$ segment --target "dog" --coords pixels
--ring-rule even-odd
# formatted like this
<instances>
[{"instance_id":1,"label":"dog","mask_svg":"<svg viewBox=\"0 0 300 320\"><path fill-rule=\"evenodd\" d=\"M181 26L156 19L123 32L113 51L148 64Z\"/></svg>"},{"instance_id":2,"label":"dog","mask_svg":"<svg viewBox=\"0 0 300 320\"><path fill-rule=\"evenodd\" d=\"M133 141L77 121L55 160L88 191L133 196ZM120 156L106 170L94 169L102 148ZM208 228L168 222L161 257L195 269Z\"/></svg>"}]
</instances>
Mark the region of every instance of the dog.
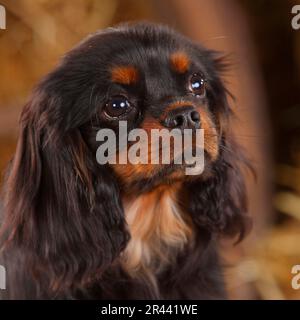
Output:
<instances>
[{"instance_id":1,"label":"dog","mask_svg":"<svg viewBox=\"0 0 300 320\"><path fill-rule=\"evenodd\" d=\"M221 76L227 65L220 54L195 43L167 27L149 23L124 24L97 32L84 40L63 57L59 65L37 85L23 110L20 121L20 132L15 154L8 168L4 191L4 213L1 231L2 260L7 272L7 289L5 293L7 299L227 299L223 276L223 264L218 251L218 244L222 237L233 237L240 241L248 231L251 220L247 213L247 199L241 166L247 162L230 131L230 120L234 114L229 105L227 92ZM115 163L99 164L95 158L99 144L95 139L98 131L107 127L117 134L120 121L126 121L129 131L138 127L148 132L154 129L204 130L204 167L200 175L185 175L187 164ZM148 150L155 147L148 141ZM117 149L118 156L125 151Z\"/></svg>"}]
</instances>

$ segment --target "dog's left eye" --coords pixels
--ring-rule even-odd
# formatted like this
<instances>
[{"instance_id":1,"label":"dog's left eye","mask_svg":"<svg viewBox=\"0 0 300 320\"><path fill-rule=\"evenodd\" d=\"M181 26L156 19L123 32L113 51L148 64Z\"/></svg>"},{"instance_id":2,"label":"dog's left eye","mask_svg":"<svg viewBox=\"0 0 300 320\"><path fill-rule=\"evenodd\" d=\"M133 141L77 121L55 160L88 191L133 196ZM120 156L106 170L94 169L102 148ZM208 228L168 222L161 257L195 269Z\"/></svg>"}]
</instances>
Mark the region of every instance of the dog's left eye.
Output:
<instances>
[{"instance_id":1,"label":"dog's left eye","mask_svg":"<svg viewBox=\"0 0 300 320\"><path fill-rule=\"evenodd\" d=\"M204 97L206 92L205 84L205 80L201 75L197 74L194 74L190 77L189 82L189 91L197 96L202 97Z\"/></svg>"},{"instance_id":2,"label":"dog's left eye","mask_svg":"<svg viewBox=\"0 0 300 320\"><path fill-rule=\"evenodd\" d=\"M131 104L130 103L126 97L121 95L119 96L112 97L106 104L105 107L105 113L110 117L119 117L124 114L128 112L131 108Z\"/></svg>"}]
</instances>

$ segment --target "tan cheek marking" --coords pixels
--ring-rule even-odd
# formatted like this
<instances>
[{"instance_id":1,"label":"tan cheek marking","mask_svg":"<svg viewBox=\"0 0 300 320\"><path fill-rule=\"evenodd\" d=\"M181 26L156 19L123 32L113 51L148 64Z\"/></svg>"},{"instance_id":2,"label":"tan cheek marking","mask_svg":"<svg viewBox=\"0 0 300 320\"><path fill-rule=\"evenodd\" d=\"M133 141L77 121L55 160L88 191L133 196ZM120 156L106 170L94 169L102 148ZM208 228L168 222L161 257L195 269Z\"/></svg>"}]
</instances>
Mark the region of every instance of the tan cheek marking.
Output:
<instances>
[{"instance_id":1,"label":"tan cheek marking","mask_svg":"<svg viewBox=\"0 0 300 320\"><path fill-rule=\"evenodd\" d=\"M128 85L132 84L137 83L138 79L139 79L139 75L138 71L135 67L131 66L117 66L119 67L114 67L111 71L111 80L114 82L122 84Z\"/></svg>"},{"instance_id":2,"label":"tan cheek marking","mask_svg":"<svg viewBox=\"0 0 300 320\"><path fill-rule=\"evenodd\" d=\"M202 110L197 110L200 114L201 124L201 128L204 129L204 139L205 149L210 155L212 159L212 160L216 160L218 156L219 151L218 142L218 134L216 129L211 119L209 114L206 111Z\"/></svg>"},{"instance_id":3,"label":"tan cheek marking","mask_svg":"<svg viewBox=\"0 0 300 320\"><path fill-rule=\"evenodd\" d=\"M148 135L150 135L152 129L158 129L160 130L164 128L164 127L159 121L154 118L150 117L146 117L141 127L143 129L147 131Z\"/></svg>"},{"instance_id":4,"label":"tan cheek marking","mask_svg":"<svg viewBox=\"0 0 300 320\"><path fill-rule=\"evenodd\" d=\"M172 54L171 53L170 60L172 69L178 73L184 73L188 70L190 63L190 61L186 54L183 52L179 51Z\"/></svg>"},{"instance_id":5,"label":"tan cheek marking","mask_svg":"<svg viewBox=\"0 0 300 320\"><path fill-rule=\"evenodd\" d=\"M147 162L149 163L144 164L131 164L128 160L128 164L116 164L112 165L114 170L120 178L121 180L129 182L142 177L151 177L158 169L159 171L159 166L151 163L151 157L152 153L157 152L157 148L151 145L151 130L156 129L160 130L164 128L157 120L151 117L147 117L144 121L141 127L143 129L147 132L148 138L148 144L147 148L148 154ZM128 154L128 150L131 146L128 146L128 149L120 152L121 153ZM119 156L119 152L117 158L117 160Z\"/></svg>"},{"instance_id":6,"label":"tan cheek marking","mask_svg":"<svg viewBox=\"0 0 300 320\"><path fill-rule=\"evenodd\" d=\"M156 171L160 169L161 163L157 165L151 163L151 159L154 158L156 159L159 155L161 161L162 151L163 153L163 147L160 142L157 146L154 142L152 145L151 137L152 129L161 130L169 130L161 124L158 120L151 117L147 117L143 123L142 128L143 129L147 132L149 138L148 141L148 160L149 164L147 165L141 165L143 166L139 169L143 169L138 172L146 176L150 176L154 174ZM170 144L170 159L174 159L173 145L173 141L171 141Z\"/></svg>"}]
</instances>

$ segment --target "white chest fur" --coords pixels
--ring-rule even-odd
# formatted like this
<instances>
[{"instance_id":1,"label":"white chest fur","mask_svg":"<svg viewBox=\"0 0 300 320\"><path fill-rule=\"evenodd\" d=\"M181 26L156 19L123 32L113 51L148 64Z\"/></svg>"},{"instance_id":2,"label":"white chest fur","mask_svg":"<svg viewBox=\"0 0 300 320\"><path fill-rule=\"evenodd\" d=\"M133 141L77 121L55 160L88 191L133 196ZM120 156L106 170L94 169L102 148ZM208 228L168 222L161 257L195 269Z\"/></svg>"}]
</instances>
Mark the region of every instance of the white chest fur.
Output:
<instances>
[{"instance_id":1,"label":"white chest fur","mask_svg":"<svg viewBox=\"0 0 300 320\"><path fill-rule=\"evenodd\" d=\"M123 254L123 265L128 272L134 275L145 273L153 275L160 271L169 263L171 263L177 252L182 249L185 245L192 237L192 228L188 217L183 215L176 201L176 190L168 188L159 188L151 192L141 195L138 197L124 200L125 213L131 236L131 238Z\"/></svg>"}]
</instances>

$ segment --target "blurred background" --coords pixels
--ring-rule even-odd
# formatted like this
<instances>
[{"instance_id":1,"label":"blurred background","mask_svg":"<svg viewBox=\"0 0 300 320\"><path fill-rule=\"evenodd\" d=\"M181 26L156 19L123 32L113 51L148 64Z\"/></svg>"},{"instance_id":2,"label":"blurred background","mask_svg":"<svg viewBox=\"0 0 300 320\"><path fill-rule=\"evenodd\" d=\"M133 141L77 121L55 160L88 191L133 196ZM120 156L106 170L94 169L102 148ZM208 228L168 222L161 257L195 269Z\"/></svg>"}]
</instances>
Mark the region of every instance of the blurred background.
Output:
<instances>
[{"instance_id":1,"label":"blurred background","mask_svg":"<svg viewBox=\"0 0 300 320\"><path fill-rule=\"evenodd\" d=\"M249 237L242 244L232 247L232 243L224 240L220 250L229 266L224 270L230 299L300 299L300 291L292 288L292 266L300 263L300 32L291 28L291 10L296 1L288 0L163 0L0 0L0 4L6 8L7 18L7 30L0 30L0 168L1 174L14 151L18 132L18 120L22 107L33 87L41 77L53 68L63 54L89 33L125 21L144 20L165 23L209 48L229 53L232 64L224 79L228 88L236 98L231 103L238 117L233 126L239 141L245 148L257 172L257 180L247 175L247 182L251 214L254 218L254 228Z\"/></svg>"}]
</instances>

